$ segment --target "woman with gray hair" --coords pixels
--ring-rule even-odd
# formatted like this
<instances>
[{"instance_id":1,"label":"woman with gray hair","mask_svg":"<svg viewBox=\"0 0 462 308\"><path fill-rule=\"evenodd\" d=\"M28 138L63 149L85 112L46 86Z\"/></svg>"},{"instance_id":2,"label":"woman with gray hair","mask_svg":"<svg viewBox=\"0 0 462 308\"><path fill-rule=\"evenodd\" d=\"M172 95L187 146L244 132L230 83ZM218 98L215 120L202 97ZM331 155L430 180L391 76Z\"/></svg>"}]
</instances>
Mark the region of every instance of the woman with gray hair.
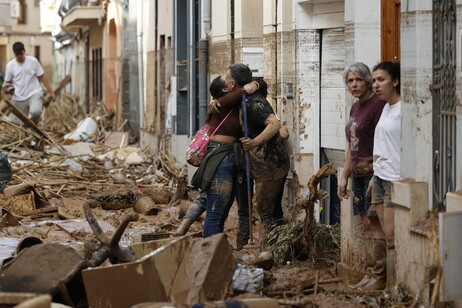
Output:
<instances>
[{"instance_id":1,"label":"woman with gray hair","mask_svg":"<svg viewBox=\"0 0 462 308\"><path fill-rule=\"evenodd\" d=\"M366 259L367 267L365 275L358 284L349 286L354 289L359 288L366 290L384 289L385 284L383 283L384 265L377 266L377 262L381 263L385 252L384 235L376 213L369 211L371 204L371 189L368 184L373 175L373 145L375 128L379 120L384 106L386 102L378 98L375 94L372 87L372 76L369 68L364 63L358 62L347 67L343 74L346 86L353 97L358 100L351 106L350 117L345 127L347 142L344 170L339 182L337 194L340 200L347 199L351 196L347 189L348 179L352 177L353 209L353 214L361 217L367 239L366 244Z\"/></svg>"}]
</instances>

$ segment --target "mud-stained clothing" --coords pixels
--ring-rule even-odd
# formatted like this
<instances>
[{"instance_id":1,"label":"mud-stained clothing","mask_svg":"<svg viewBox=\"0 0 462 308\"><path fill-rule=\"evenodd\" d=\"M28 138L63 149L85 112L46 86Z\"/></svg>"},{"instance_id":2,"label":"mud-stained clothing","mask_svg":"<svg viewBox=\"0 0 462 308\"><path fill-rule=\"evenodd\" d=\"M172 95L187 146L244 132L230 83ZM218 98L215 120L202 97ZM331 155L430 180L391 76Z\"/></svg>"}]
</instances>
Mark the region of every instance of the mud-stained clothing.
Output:
<instances>
[{"instance_id":1,"label":"mud-stained clothing","mask_svg":"<svg viewBox=\"0 0 462 308\"><path fill-rule=\"evenodd\" d=\"M276 135L250 152L251 160L251 169L253 178L257 180L261 180L265 181L279 179L287 174L289 163L289 156L285 148L283 141L280 137L278 132ZM255 94L248 97L247 104L246 103L247 110L249 133L249 138L255 139L266 127L264 123L267 117L271 114L275 114L273 109L267 100L261 94Z\"/></svg>"},{"instance_id":2,"label":"mud-stained clothing","mask_svg":"<svg viewBox=\"0 0 462 308\"><path fill-rule=\"evenodd\" d=\"M230 208L234 201L238 190L238 179L243 172L244 166L244 161L241 143L229 144L210 142L206 155L200 166L192 178L191 184L196 187L203 189L203 193L206 197L205 203L206 205L206 218L204 224L204 231L203 236L207 237L218 233L222 233L224 229L224 224Z\"/></svg>"},{"instance_id":3,"label":"mud-stained clothing","mask_svg":"<svg viewBox=\"0 0 462 308\"><path fill-rule=\"evenodd\" d=\"M289 156L283 142L278 133L276 135L250 152L252 177L255 181L255 195L257 204L256 207L263 225L264 232L269 232L275 224L276 219L280 219L281 214L275 208L278 201L283 191L286 177L290 168ZM260 93L249 96L246 104L249 130L249 137L253 139L259 135L266 127L264 122L270 114L274 114L274 110L266 99Z\"/></svg>"},{"instance_id":4,"label":"mud-stained clothing","mask_svg":"<svg viewBox=\"0 0 462 308\"><path fill-rule=\"evenodd\" d=\"M354 177L352 181L353 203L353 214L356 215L366 214L371 217L376 217L377 213L375 211L371 211L371 198L366 196L367 188L368 190L369 183L373 176L367 176L365 177Z\"/></svg>"},{"instance_id":5,"label":"mud-stained clothing","mask_svg":"<svg viewBox=\"0 0 462 308\"><path fill-rule=\"evenodd\" d=\"M373 182L372 197L372 201L373 207L372 205L371 210L374 210L376 204L382 204L383 202L384 207L390 208L394 208L394 204L391 201L391 181L384 180L377 176L374 176Z\"/></svg>"},{"instance_id":6,"label":"mud-stained clothing","mask_svg":"<svg viewBox=\"0 0 462 308\"><path fill-rule=\"evenodd\" d=\"M236 178L237 169L234 158L234 151L229 151L223 158L217 167L212 181L210 186L206 191L207 196L206 201L206 218L204 223L203 236L205 238L223 232L225 221L236 196L237 183Z\"/></svg>"},{"instance_id":7,"label":"mud-stained clothing","mask_svg":"<svg viewBox=\"0 0 462 308\"><path fill-rule=\"evenodd\" d=\"M351 108L350 113L350 117L346 125L345 130L351 157L351 175L353 179L352 183L353 199L353 215L359 215L376 216L376 212L370 211L371 203L371 198L366 196L369 182L373 174L373 151L375 128L380 118L384 106L386 102L380 99L375 94L367 100L363 102L356 101Z\"/></svg>"},{"instance_id":8,"label":"mud-stained clothing","mask_svg":"<svg viewBox=\"0 0 462 308\"><path fill-rule=\"evenodd\" d=\"M380 118L386 102L380 99L374 94L372 97L362 103L358 101L354 103L351 108L349 121L347 123L345 129L347 139L351 155L351 173L352 177L356 177L373 176L373 154L374 136L375 128Z\"/></svg>"}]
</instances>

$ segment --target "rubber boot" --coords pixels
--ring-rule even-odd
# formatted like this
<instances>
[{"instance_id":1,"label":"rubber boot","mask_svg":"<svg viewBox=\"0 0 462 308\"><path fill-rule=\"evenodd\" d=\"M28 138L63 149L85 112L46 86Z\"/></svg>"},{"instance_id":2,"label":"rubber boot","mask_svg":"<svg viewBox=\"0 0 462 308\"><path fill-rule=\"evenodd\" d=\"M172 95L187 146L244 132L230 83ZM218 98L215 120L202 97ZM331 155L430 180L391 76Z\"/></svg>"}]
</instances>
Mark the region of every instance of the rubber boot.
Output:
<instances>
[{"instance_id":1,"label":"rubber boot","mask_svg":"<svg viewBox=\"0 0 462 308\"><path fill-rule=\"evenodd\" d=\"M352 285L347 286L351 289L357 289L363 287L368 284L371 278L371 275L366 271L365 275L363 277L357 284L353 285Z\"/></svg>"},{"instance_id":2,"label":"rubber boot","mask_svg":"<svg viewBox=\"0 0 462 308\"><path fill-rule=\"evenodd\" d=\"M186 234L190 227L194 222L193 220L186 218L184 218L180 224L180 225L174 233L174 236L181 236Z\"/></svg>"},{"instance_id":3,"label":"rubber boot","mask_svg":"<svg viewBox=\"0 0 462 308\"><path fill-rule=\"evenodd\" d=\"M176 231L174 232L174 236L180 236L185 235L193 223L201 216L204 211L205 213L205 208L200 204L194 202L188 209L180 225Z\"/></svg>"},{"instance_id":4,"label":"rubber boot","mask_svg":"<svg viewBox=\"0 0 462 308\"><path fill-rule=\"evenodd\" d=\"M387 249L387 279L386 288L389 289L395 285L396 281L396 274L395 270L396 258L396 252L394 248L392 249Z\"/></svg>"},{"instance_id":5,"label":"rubber boot","mask_svg":"<svg viewBox=\"0 0 462 308\"><path fill-rule=\"evenodd\" d=\"M347 287L350 289L356 289L362 287L364 287L369 281L371 277L371 272L370 274L369 269L374 267L375 265L375 261L373 257L374 253L375 244L375 240L371 238L367 238L366 240L365 238L365 248L366 256L365 261L366 265L365 272L363 277L358 283L354 284L351 284Z\"/></svg>"},{"instance_id":6,"label":"rubber boot","mask_svg":"<svg viewBox=\"0 0 462 308\"><path fill-rule=\"evenodd\" d=\"M387 256L386 248L386 244L385 240L374 239L374 244L373 257L375 261L374 267L368 268L368 272L371 274L371 278L365 286L358 288L358 290L363 291L383 290L386 285L386 254Z\"/></svg>"}]
</instances>

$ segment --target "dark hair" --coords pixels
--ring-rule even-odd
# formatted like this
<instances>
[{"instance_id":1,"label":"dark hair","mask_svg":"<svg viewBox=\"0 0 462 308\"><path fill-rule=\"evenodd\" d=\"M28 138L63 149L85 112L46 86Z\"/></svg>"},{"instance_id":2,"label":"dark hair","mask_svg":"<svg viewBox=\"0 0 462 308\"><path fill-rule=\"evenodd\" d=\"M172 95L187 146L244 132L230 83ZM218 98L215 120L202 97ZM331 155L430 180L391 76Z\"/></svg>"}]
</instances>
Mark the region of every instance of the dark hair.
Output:
<instances>
[{"instance_id":1,"label":"dark hair","mask_svg":"<svg viewBox=\"0 0 462 308\"><path fill-rule=\"evenodd\" d=\"M216 76L218 77L214 78L210 85L210 88L209 88L211 96L215 99L217 99L225 95L226 93L221 90L226 87L226 84L224 80L222 80L221 76Z\"/></svg>"},{"instance_id":2,"label":"dark hair","mask_svg":"<svg viewBox=\"0 0 462 308\"><path fill-rule=\"evenodd\" d=\"M15 42L13 45L12 49L13 49L14 54L18 54L23 51L25 51L25 48L23 43L21 42Z\"/></svg>"},{"instance_id":3,"label":"dark hair","mask_svg":"<svg viewBox=\"0 0 462 308\"><path fill-rule=\"evenodd\" d=\"M255 94L259 94L266 98L268 94L268 88L267 84L264 80L263 78L259 77L254 77L253 80L258 82L259 86L260 87L256 90Z\"/></svg>"},{"instance_id":4,"label":"dark hair","mask_svg":"<svg viewBox=\"0 0 462 308\"><path fill-rule=\"evenodd\" d=\"M238 86L242 87L246 84L251 82L252 80L252 73L250 69L247 65L240 63L236 63L229 66L229 68L231 77L235 82Z\"/></svg>"},{"instance_id":5,"label":"dark hair","mask_svg":"<svg viewBox=\"0 0 462 308\"><path fill-rule=\"evenodd\" d=\"M373 68L373 72L378 70L382 70L387 72L389 74L393 81L398 79L398 83L396 87L398 94L400 94L400 62L383 61L378 64Z\"/></svg>"}]
</instances>

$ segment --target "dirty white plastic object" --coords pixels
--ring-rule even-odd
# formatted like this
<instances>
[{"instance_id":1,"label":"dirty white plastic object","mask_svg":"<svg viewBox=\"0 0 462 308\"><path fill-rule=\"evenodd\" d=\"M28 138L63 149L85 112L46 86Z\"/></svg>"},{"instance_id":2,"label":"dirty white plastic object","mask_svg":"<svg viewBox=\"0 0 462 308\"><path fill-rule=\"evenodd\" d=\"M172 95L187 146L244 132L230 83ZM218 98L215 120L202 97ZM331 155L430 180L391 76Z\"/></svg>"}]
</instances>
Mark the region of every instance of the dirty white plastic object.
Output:
<instances>
[{"instance_id":1,"label":"dirty white plastic object","mask_svg":"<svg viewBox=\"0 0 462 308\"><path fill-rule=\"evenodd\" d=\"M81 135L91 135L96 133L97 129L97 123L90 117L88 117L81 121L80 121L75 130L70 133L65 135L63 139L68 139L76 141L80 141L81 139Z\"/></svg>"},{"instance_id":2,"label":"dirty white plastic object","mask_svg":"<svg viewBox=\"0 0 462 308\"><path fill-rule=\"evenodd\" d=\"M263 289L264 285L264 270L261 268L247 268L239 263L234 273L232 281L232 285L231 288L237 293L253 293L255 294Z\"/></svg>"},{"instance_id":3,"label":"dirty white plastic object","mask_svg":"<svg viewBox=\"0 0 462 308\"><path fill-rule=\"evenodd\" d=\"M62 164L66 165L70 168L68 169L75 172L82 172L83 168L82 164L72 159L65 159Z\"/></svg>"}]
</instances>

